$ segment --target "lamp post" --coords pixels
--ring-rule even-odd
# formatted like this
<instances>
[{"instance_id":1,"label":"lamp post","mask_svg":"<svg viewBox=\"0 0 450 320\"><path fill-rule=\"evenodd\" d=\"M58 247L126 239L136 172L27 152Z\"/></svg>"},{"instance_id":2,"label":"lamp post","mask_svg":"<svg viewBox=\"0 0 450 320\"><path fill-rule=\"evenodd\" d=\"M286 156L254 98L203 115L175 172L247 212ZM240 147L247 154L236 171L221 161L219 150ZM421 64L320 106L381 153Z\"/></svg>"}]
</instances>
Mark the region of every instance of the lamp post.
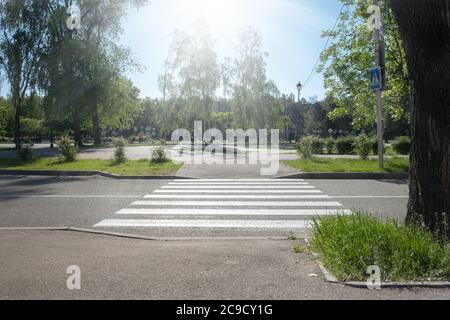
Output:
<instances>
[{"instance_id":1,"label":"lamp post","mask_svg":"<svg viewBox=\"0 0 450 320\"><path fill-rule=\"evenodd\" d=\"M304 117L303 110L302 110L300 97L303 86L300 81L299 81L296 87L297 87L298 93L298 103L299 109L301 113L302 117L302 121L301 126L305 125L304 124ZM299 132L297 130L297 141L299 137Z\"/></svg>"}]
</instances>

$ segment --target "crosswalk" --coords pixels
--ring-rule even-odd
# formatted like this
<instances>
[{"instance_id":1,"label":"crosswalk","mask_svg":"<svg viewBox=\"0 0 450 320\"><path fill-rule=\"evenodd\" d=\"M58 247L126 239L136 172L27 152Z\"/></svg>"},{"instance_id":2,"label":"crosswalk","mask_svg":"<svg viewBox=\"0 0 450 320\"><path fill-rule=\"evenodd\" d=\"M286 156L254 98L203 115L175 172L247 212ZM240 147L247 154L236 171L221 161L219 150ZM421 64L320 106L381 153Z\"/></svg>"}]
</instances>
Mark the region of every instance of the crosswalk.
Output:
<instances>
[{"instance_id":1,"label":"crosswalk","mask_svg":"<svg viewBox=\"0 0 450 320\"><path fill-rule=\"evenodd\" d=\"M343 205L302 179L290 180L258 179L201 179L197 180L174 180L150 194L144 196L142 200L136 201L127 208L122 209L116 213L114 219L104 219L93 226L97 228L105 227L114 228L184 228L207 229L252 229L265 230L304 231L312 224L312 217L339 214L351 214L350 210L343 209Z\"/></svg>"}]
</instances>

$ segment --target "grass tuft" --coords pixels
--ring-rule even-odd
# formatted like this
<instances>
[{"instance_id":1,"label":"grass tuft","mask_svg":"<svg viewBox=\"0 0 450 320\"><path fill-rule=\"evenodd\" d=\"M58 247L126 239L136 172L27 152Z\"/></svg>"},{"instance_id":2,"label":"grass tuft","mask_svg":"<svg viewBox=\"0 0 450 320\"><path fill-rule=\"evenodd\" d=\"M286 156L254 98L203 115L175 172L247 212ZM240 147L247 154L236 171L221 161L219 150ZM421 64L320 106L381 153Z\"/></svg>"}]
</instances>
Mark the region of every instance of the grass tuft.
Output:
<instances>
[{"instance_id":1,"label":"grass tuft","mask_svg":"<svg viewBox=\"0 0 450 320\"><path fill-rule=\"evenodd\" d=\"M372 265L378 265L382 272L382 278L383 282L402 281L413 281L450 280L450 247L448 243L440 243L434 240L430 233L422 229L404 226L394 221L383 222L373 216L360 213L348 216L332 216L315 219L312 234L312 238L310 242L311 249L318 254L326 267L341 281L366 281L368 277L366 273L368 267Z\"/></svg>"},{"instance_id":2,"label":"grass tuft","mask_svg":"<svg viewBox=\"0 0 450 320\"><path fill-rule=\"evenodd\" d=\"M363 172L367 173L378 172L392 172L396 173L401 172L407 172L409 168L409 160L406 158L397 157L388 159L385 160L385 170L379 168L377 160L342 159L335 159L315 157L311 159L292 160L286 161L288 165L302 172L325 172L329 173L342 172Z\"/></svg>"},{"instance_id":3,"label":"grass tuft","mask_svg":"<svg viewBox=\"0 0 450 320\"><path fill-rule=\"evenodd\" d=\"M165 163L154 163L149 160L142 160L130 161L120 164L115 163L111 160L77 160L73 162L65 162L55 158L39 158L27 162L23 162L16 159L0 159L0 169L7 170L63 170L86 171L101 171L119 175L141 176L148 175L171 175L175 173L181 168L182 164L170 161Z\"/></svg>"}]
</instances>

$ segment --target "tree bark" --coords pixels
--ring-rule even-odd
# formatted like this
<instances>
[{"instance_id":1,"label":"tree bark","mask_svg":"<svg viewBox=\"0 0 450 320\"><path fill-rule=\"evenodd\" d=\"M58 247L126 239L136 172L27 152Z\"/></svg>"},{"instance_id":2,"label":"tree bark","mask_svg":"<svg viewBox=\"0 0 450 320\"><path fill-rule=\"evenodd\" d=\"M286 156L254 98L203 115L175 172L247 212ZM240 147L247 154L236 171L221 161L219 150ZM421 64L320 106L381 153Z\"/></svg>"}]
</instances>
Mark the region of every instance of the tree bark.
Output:
<instances>
[{"instance_id":1,"label":"tree bark","mask_svg":"<svg viewBox=\"0 0 450 320\"><path fill-rule=\"evenodd\" d=\"M14 99L15 116L14 123L14 136L15 146L16 150L20 150L22 148L21 143L21 125L20 121L21 115L21 103L17 97L16 99Z\"/></svg>"},{"instance_id":2,"label":"tree bark","mask_svg":"<svg viewBox=\"0 0 450 320\"><path fill-rule=\"evenodd\" d=\"M97 97L95 93L92 100L92 121L93 131L94 141L94 145L100 145L101 143L101 133L100 120L98 110L98 106Z\"/></svg>"},{"instance_id":3,"label":"tree bark","mask_svg":"<svg viewBox=\"0 0 450 320\"><path fill-rule=\"evenodd\" d=\"M73 122L74 138L76 146L81 147L82 147L82 143L81 126L80 114L79 113L78 107L74 106L73 118Z\"/></svg>"},{"instance_id":4,"label":"tree bark","mask_svg":"<svg viewBox=\"0 0 450 320\"><path fill-rule=\"evenodd\" d=\"M408 67L413 87L412 92L411 133L412 137L410 179L410 196L408 207L407 224L420 222L437 235L449 238L450 190L450 19L450 0L390 0L404 42L408 63Z\"/></svg>"}]
</instances>

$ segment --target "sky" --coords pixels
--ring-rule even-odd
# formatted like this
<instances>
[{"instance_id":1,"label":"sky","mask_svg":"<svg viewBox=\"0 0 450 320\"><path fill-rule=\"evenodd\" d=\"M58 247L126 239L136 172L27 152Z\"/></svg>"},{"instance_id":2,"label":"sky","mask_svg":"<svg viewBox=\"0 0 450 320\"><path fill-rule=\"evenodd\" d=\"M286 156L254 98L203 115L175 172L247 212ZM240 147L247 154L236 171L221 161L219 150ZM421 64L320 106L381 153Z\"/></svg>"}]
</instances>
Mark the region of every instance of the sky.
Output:
<instances>
[{"instance_id":1,"label":"sky","mask_svg":"<svg viewBox=\"0 0 450 320\"><path fill-rule=\"evenodd\" d=\"M239 33L244 27L251 26L257 29L263 37L263 50L269 53L267 60L267 76L276 83L281 93L297 93L296 85L299 81L304 82L313 68L326 42L320 35L323 30L332 28L342 5L336 0L155 0L148 6L137 9L130 9L124 24L124 33L120 41L124 45L132 49L135 56L146 69L140 74L128 74L140 91L142 97L161 97L157 82L158 76L161 72L175 30L190 30L193 21L202 18L207 22L215 42L215 49L221 62L226 57L233 57ZM324 97L323 77L315 72L309 83L302 92L302 97Z\"/></svg>"}]
</instances>

